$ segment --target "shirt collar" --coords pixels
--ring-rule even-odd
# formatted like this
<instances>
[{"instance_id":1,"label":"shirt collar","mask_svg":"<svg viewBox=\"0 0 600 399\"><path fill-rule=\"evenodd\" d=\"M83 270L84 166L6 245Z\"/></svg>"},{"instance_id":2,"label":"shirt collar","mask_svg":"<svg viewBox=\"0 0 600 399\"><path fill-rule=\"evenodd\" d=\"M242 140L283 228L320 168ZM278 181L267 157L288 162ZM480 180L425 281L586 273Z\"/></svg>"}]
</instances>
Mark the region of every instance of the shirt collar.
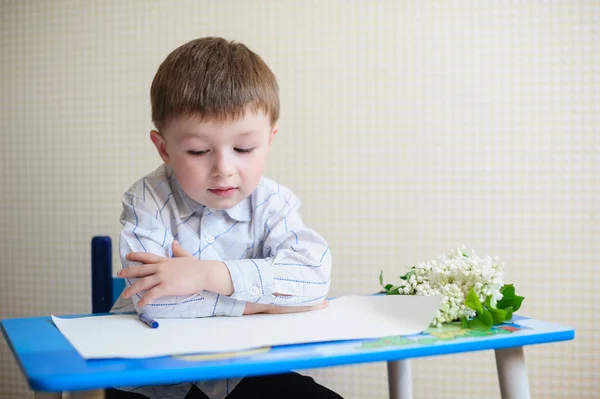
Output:
<instances>
[{"instance_id":1,"label":"shirt collar","mask_svg":"<svg viewBox=\"0 0 600 399\"><path fill-rule=\"evenodd\" d=\"M187 196L181 187L174 174L170 166L166 165L167 171L167 175L170 181L173 194L175 200L179 211L179 216L183 221L195 213L201 216L206 207ZM232 219L239 222L247 222L251 220L250 201L249 196L231 208L223 210L219 210L208 208L213 212L224 212Z\"/></svg>"},{"instance_id":2,"label":"shirt collar","mask_svg":"<svg viewBox=\"0 0 600 399\"><path fill-rule=\"evenodd\" d=\"M224 210L228 215L230 217L234 220L241 222L246 222L250 221L251 217L250 204L250 199L251 198L247 197L233 207L228 209Z\"/></svg>"}]
</instances>

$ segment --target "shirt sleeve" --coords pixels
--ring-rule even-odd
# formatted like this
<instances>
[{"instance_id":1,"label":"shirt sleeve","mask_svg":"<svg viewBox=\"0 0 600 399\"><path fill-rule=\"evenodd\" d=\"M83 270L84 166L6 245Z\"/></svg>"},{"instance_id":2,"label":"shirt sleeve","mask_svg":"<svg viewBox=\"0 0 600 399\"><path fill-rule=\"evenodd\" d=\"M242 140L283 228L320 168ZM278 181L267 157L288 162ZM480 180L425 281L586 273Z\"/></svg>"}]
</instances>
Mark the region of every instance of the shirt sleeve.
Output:
<instances>
[{"instance_id":1,"label":"shirt sleeve","mask_svg":"<svg viewBox=\"0 0 600 399\"><path fill-rule=\"evenodd\" d=\"M233 298L241 300L280 306L307 306L319 304L326 298L330 287L331 263L331 254L327 243L319 234L305 226L299 212L300 200L291 193L266 205L271 208L262 212L255 210L255 217L263 217L264 221L261 225L263 229L262 259L229 260L225 262L231 274L234 288Z\"/></svg>"},{"instance_id":2,"label":"shirt sleeve","mask_svg":"<svg viewBox=\"0 0 600 399\"><path fill-rule=\"evenodd\" d=\"M170 229L162 220L161 213L161 207L156 203L151 195L145 195L146 200L128 192L122 198L123 210L121 216L121 222L123 229L120 235L120 256L123 269L124 268L140 263L128 261L125 256L130 252L147 252L166 257L172 257L172 243L174 238ZM149 317L163 317L184 318L218 316L241 316L245 308L245 302L207 291L189 296L163 296L149 303L142 308L137 307L137 303L146 291L142 291L131 297L137 313L146 313ZM126 279L126 287L132 284L138 279Z\"/></svg>"}]
</instances>

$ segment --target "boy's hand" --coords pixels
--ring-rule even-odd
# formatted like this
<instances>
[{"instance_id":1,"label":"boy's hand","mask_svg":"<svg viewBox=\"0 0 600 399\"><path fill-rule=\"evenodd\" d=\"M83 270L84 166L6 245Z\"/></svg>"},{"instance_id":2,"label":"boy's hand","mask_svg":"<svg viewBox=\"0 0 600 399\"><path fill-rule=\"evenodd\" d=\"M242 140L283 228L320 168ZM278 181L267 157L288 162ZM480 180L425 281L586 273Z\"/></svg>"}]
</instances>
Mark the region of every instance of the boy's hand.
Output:
<instances>
[{"instance_id":1,"label":"boy's hand","mask_svg":"<svg viewBox=\"0 0 600 399\"><path fill-rule=\"evenodd\" d=\"M228 269L223 262L198 260L182 248L178 241L173 241L173 252L174 258L166 258L155 254L142 252L132 252L127 255L128 260L142 263L144 265L131 266L118 272L118 276L124 278L140 278L123 292L123 297L128 298L142 291L147 291L137 304L140 308L158 298L171 295L178 296L197 294L204 290L208 290L227 295L231 295L233 289Z\"/></svg>"},{"instance_id":2,"label":"boy's hand","mask_svg":"<svg viewBox=\"0 0 600 399\"><path fill-rule=\"evenodd\" d=\"M322 309L326 308L328 305L328 301L324 300L321 304L313 306L279 306L260 304L250 302L246 303L246 306L243 314L246 315L261 313L272 314L277 314L294 313L310 311Z\"/></svg>"}]
</instances>

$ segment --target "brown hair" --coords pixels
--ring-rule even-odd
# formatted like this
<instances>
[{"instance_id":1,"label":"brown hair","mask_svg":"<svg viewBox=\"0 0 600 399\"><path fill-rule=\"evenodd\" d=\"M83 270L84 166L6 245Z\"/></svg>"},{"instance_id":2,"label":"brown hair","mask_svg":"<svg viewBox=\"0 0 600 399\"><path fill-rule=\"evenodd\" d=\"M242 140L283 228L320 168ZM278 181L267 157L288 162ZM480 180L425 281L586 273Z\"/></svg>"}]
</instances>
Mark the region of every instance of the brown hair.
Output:
<instances>
[{"instance_id":1,"label":"brown hair","mask_svg":"<svg viewBox=\"0 0 600 399\"><path fill-rule=\"evenodd\" d=\"M279 90L275 75L261 58L242 44L216 37L207 37L190 41L171 52L159 67L152 83L150 92L151 96L152 120L159 132L169 119L184 114L197 116L202 120L215 118L221 121L242 116L248 107L254 112L261 110L269 116L273 126L279 117Z\"/></svg>"}]
</instances>

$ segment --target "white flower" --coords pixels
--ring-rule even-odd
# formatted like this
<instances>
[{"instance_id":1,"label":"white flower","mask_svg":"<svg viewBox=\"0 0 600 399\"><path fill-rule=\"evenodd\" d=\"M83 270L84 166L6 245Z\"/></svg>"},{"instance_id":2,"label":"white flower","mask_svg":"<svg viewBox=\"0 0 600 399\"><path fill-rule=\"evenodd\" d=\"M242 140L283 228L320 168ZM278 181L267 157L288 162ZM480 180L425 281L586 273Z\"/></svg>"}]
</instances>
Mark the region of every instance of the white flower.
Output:
<instances>
[{"instance_id":1,"label":"white flower","mask_svg":"<svg viewBox=\"0 0 600 399\"><path fill-rule=\"evenodd\" d=\"M473 249L467 250L464 245L453 249L428 262L420 262L410 270L410 274L407 280L401 280L398 289L399 294L434 295L443 295L442 303L431 325L436 326L456 320L463 316L470 317L475 315L474 311L463 304L468 292L472 287L482 304L489 295L491 305L495 306L497 301L502 298L500 288L504 285L503 278L504 263L500 262L498 257L492 258L488 256L479 258Z\"/></svg>"}]
</instances>

